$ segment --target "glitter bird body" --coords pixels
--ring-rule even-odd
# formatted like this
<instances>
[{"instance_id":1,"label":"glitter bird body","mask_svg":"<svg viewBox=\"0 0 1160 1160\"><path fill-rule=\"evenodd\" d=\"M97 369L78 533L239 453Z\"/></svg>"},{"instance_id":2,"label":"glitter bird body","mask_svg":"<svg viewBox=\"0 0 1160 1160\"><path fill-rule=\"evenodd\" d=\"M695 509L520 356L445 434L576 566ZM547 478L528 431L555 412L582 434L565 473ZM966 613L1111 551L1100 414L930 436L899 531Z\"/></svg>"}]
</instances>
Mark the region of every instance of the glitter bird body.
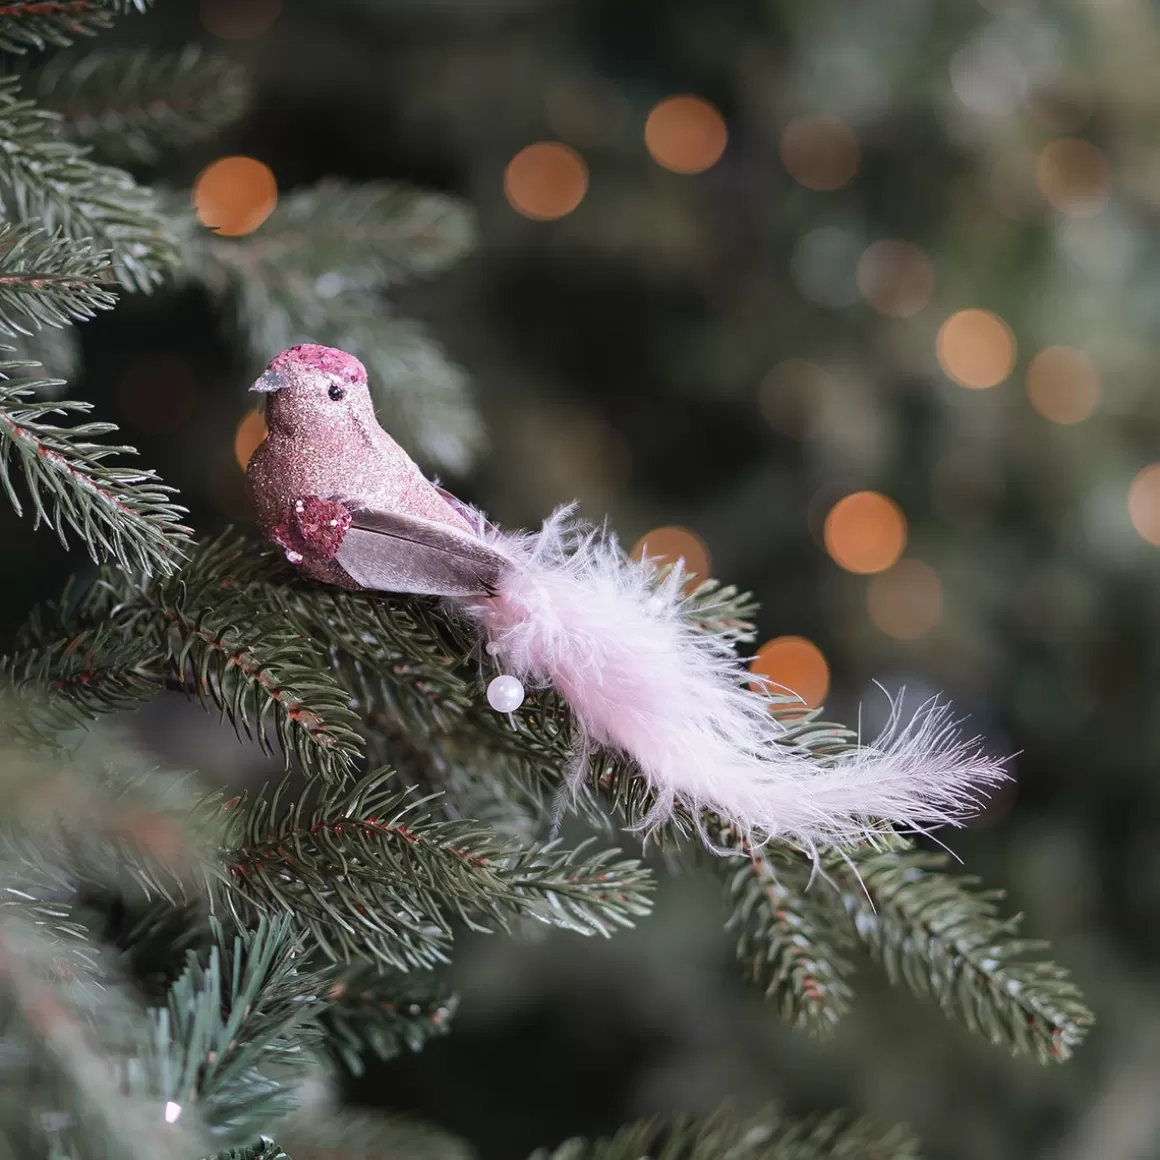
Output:
<instances>
[{"instance_id":1,"label":"glitter bird body","mask_svg":"<svg viewBox=\"0 0 1160 1160\"><path fill-rule=\"evenodd\" d=\"M666 821L678 801L698 817L704 808L719 815L753 843L780 836L812 850L823 844L857 840L896 826L917 830L962 821L988 787L1004 779L1001 765L960 736L945 704L932 703L906 722L895 713L882 737L821 767L788 741L766 695L750 690L744 665L726 644L689 624L679 570L658 584L652 564L628 559L611 534L582 525L561 508L534 534L504 532L426 478L375 418L362 364L344 352L310 344L277 355L253 389L267 393L267 437L246 470L262 532L314 580L353 589L438 595L478 626L500 671L535 686L553 685L571 707L579 730L572 779L582 778L592 747L603 746L631 759L654 791L656 803L645 828ZM505 698L489 698L496 708L509 706Z\"/></svg>"}]
</instances>

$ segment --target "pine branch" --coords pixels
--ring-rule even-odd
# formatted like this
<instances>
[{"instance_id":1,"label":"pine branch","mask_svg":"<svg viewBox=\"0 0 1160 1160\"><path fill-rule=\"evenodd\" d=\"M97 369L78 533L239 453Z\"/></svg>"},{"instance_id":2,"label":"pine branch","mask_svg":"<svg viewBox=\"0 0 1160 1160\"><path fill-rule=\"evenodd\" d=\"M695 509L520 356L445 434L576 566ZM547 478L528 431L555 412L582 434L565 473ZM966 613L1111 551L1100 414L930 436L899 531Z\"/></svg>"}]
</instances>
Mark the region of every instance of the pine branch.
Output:
<instances>
[{"instance_id":1,"label":"pine branch","mask_svg":"<svg viewBox=\"0 0 1160 1160\"><path fill-rule=\"evenodd\" d=\"M246 110L250 93L244 71L226 55L205 53L199 46L193 45L178 53L163 53L150 49L126 49L77 57L58 57L35 77L35 94L43 107L59 114L71 139L93 147L99 155L119 163L154 164L170 151L182 150L212 137L239 118Z\"/></svg>"},{"instance_id":2,"label":"pine branch","mask_svg":"<svg viewBox=\"0 0 1160 1160\"><path fill-rule=\"evenodd\" d=\"M205 1151L193 1114L179 1125L165 1123L155 1100L128 1093L118 1081L118 1070L146 1040L147 1024L143 1013L124 990L76 956L62 960L62 947L6 908L0 911L0 1030L7 1048L21 1059L21 1083L0 1086L0 1149L10 1156L65 1155L81 1160L150 1160L163 1155L196 1155Z\"/></svg>"},{"instance_id":3,"label":"pine branch","mask_svg":"<svg viewBox=\"0 0 1160 1160\"><path fill-rule=\"evenodd\" d=\"M50 45L64 47L73 43L78 37L91 35L110 26L115 16L135 11L145 12L150 0L3 0L0 4L0 49L18 53L26 52L28 48L43 49Z\"/></svg>"},{"instance_id":4,"label":"pine branch","mask_svg":"<svg viewBox=\"0 0 1160 1160\"><path fill-rule=\"evenodd\" d=\"M266 753L272 749L266 729L272 725L281 749L310 772L327 779L341 779L361 753L362 745L349 696L327 670L326 658L281 615L278 605L235 578L230 553L222 551L222 542L213 542L198 551L178 579L155 586L144 593L144 605L158 609L166 622L165 656L174 671L188 682L187 689L206 706L215 706L231 721L240 738L255 737Z\"/></svg>"},{"instance_id":5,"label":"pine branch","mask_svg":"<svg viewBox=\"0 0 1160 1160\"><path fill-rule=\"evenodd\" d=\"M29 365L36 365L47 378L41 381L37 389L43 397L58 397L65 382L77 378L81 367L81 357L79 332L74 326L64 327L43 327L14 337L11 343L14 359Z\"/></svg>"},{"instance_id":6,"label":"pine branch","mask_svg":"<svg viewBox=\"0 0 1160 1160\"><path fill-rule=\"evenodd\" d=\"M20 77L0 77L0 172L0 202L7 220L35 220L51 231L61 231L76 242L89 242L109 251L117 278L128 288L147 292L174 268L177 258L176 243L151 191L138 186L126 172L94 163L88 157L88 150L63 138L60 118L20 98Z\"/></svg>"},{"instance_id":7,"label":"pine branch","mask_svg":"<svg viewBox=\"0 0 1160 1160\"><path fill-rule=\"evenodd\" d=\"M724 1109L703 1120L678 1119L669 1126L652 1120L639 1122L622 1129L612 1137L591 1142L580 1138L569 1140L552 1150L542 1149L533 1154L531 1160L914 1160L919 1160L917 1142L903 1128L884 1130L867 1121L836 1115L787 1122L767 1113L748 1120L732 1116Z\"/></svg>"},{"instance_id":8,"label":"pine branch","mask_svg":"<svg viewBox=\"0 0 1160 1160\"><path fill-rule=\"evenodd\" d=\"M731 916L726 927L739 930L737 954L748 976L759 985L786 1021L820 1036L829 1036L852 1005L853 991L846 980L854 968L847 956L854 946L854 937L844 924L836 922L828 906L819 904L814 894L831 889L825 881L817 880L812 893L807 893L810 867L800 860L792 863L787 859L775 866L765 853L747 848L747 856L721 863L720 872L726 883L726 902Z\"/></svg>"},{"instance_id":9,"label":"pine branch","mask_svg":"<svg viewBox=\"0 0 1160 1160\"><path fill-rule=\"evenodd\" d=\"M46 326L58 327L93 317L97 311L111 308L118 299L107 287L113 283L107 254L83 242L79 243L58 232L50 236L38 229L20 231L9 222L0 225L0 333L9 336L26 335Z\"/></svg>"},{"instance_id":10,"label":"pine branch","mask_svg":"<svg viewBox=\"0 0 1160 1160\"><path fill-rule=\"evenodd\" d=\"M184 511L170 500L173 489L163 486L152 471L110 466L105 462L110 456L136 453L129 447L99 444L90 440L117 430L112 423L84 423L68 428L42 422L47 415L89 412L91 404L76 401L48 402L35 399L38 388L51 384L13 380L10 374L27 364L0 362L0 482L18 514L23 509L13 484L13 459L20 466L32 503L35 523L49 522L67 547L66 529L71 529L85 544L94 561L109 555L126 568L166 572L174 570L187 542L188 530L178 522Z\"/></svg>"},{"instance_id":11,"label":"pine branch","mask_svg":"<svg viewBox=\"0 0 1160 1160\"><path fill-rule=\"evenodd\" d=\"M317 1069L318 1030L312 1025L313 979L298 970L301 942L290 915L259 919L255 928L229 939L219 925L206 960L191 951L185 969L170 988L167 1005L152 1011L152 1048L129 1078L134 1087L184 1108L194 1105L213 1135L232 1141L252 1136L275 1118L287 1114L296 1104L295 1084Z\"/></svg>"},{"instance_id":12,"label":"pine branch","mask_svg":"<svg viewBox=\"0 0 1160 1160\"><path fill-rule=\"evenodd\" d=\"M825 868L838 890L827 892L843 909L860 941L884 966L892 982L904 981L920 997L932 997L947 1014L959 1018L972 1030L1018 1054L1033 1054L1042 1062L1066 1060L1085 1037L1093 1019L1063 967L1027 957L1046 948L1045 942L1016 937L1020 918L999 919L996 904L1003 892L976 892L977 879L945 874L948 857L913 850L901 853L870 853L853 857L852 866L833 858Z\"/></svg>"},{"instance_id":13,"label":"pine branch","mask_svg":"<svg viewBox=\"0 0 1160 1160\"><path fill-rule=\"evenodd\" d=\"M345 973L324 992L329 1004L319 1018L328 1046L352 1075L361 1075L365 1069L364 1058L368 1053L381 1060L389 1060L406 1051L419 1052L431 1038L446 1034L457 1005L456 997L429 974L416 972L386 972L369 963Z\"/></svg>"},{"instance_id":14,"label":"pine branch","mask_svg":"<svg viewBox=\"0 0 1160 1160\"><path fill-rule=\"evenodd\" d=\"M234 808L235 836L224 866L225 901L241 926L252 912L289 910L310 933L321 950L336 961L371 958L396 969L425 968L446 960L454 920L481 931L490 923L506 928L519 916L585 934L606 934L648 911L648 872L635 861L614 861L615 851L562 850L555 844L523 849L504 842L472 823L431 820L422 802L388 789L384 772L361 778L349 791L314 783L285 811L286 783Z\"/></svg>"},{"instance_id":15,"label":"pine branch","mask_svg":"<svg viewBox=\"0 0 1160 1160\"><path fill-rule=\"evenodd\" d=\"M195 828L189 824L190 813L204 798L187 775L162 773L112 738L91 735L74 753L40 757L10 745L0 752L0 791L6 804L0 826L0 855L30 867L52 888L39 896L27 885L22 889L32 902L68 902L78 883L97 885L119 893L165 899L174 905L188 896L204 896L205 864L219 844L220 828L210 816Z\"/></svg>"},{"instance_id":16,"label":"pine branch","mask_svg":"<svg viewBox=\"0 0 1160 1160\"><path fill-rule=\"evenodd\" d=\"M393 184L361 183L355 186L331 180L288 193L256 236L240 243L223 239L212 242L216 257L244 251L247 260L278 268L299 270L312 279L326 279L317 292L321 296L378 288L418 276L431 276L462 259L475 243L476 227L471 213L463 203L440 194Z\"/></svg>"}]
</instances>

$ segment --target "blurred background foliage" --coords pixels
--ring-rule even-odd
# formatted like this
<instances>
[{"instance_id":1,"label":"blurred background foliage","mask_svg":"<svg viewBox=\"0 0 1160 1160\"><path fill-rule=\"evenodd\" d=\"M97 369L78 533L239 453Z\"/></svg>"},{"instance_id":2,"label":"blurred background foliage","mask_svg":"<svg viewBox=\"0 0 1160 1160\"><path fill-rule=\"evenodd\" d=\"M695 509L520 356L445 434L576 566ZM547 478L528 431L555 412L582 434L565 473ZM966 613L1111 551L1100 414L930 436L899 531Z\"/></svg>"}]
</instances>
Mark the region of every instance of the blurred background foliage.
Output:
<instances>
[{"instance_id":1,"label":"blurred background foliage","mask_svg":"<svg viewBox=\"0 0 1160 1160\"><path fill-rule=\"evenodd\" d=\"M320 180L397 181L444 190L474 207L479 237L472 255L426 283L369 287L416 323L414 358L431 335L448 357L440 383L455 413L411 448L452 487L507 525L535 525L554 504L578 497L585 514L692 558L759 597L765 669L869 729L886 702L875 686L950 694L990 745L1013 753L1014 784L974 826L947 839L970 871L1007 886L1031 933L1051 938L1100 1018L1088 1044L1062 1069L1011 1059L866 973L855 1012L825 1045L789 1030L739 977L711 882L666 882L656 918L602 946L549 936L531 946L480 937L459 951L457 1033L360 1080L360 1100L420 1112L499 1158L656 1111L709 1111L727 1094L751 1110L773 1098L795 1112L840 1105L913 1126L936 1159L1134 1160L1160 1155L1159 794L1160 676L1160 470L1157 323L1160 317L1160 13L1146 0L636 0L174 0L103 35L101 47L179 52L191 40L231 54L251 90L247 114L223 135L160 158L134 148L131 126L77 124L149 180L199 195L254 240L293 217L295 191ZM246 515L239 462L258 435L245 393L258 352L242 349L229 311L200 284L127 301L81 328L83 378L73 391L120 425L182 495L201 533ZM176 697L139 715L143 740L178 762L195 746L208 772L227 782L266 778L272 770ZM81 561L0 510L5 630ZM208 165L234 156L248 163L207 186ZM220 78L222 103L245 100L231 71Z\"/></svg>"}]
</instances>

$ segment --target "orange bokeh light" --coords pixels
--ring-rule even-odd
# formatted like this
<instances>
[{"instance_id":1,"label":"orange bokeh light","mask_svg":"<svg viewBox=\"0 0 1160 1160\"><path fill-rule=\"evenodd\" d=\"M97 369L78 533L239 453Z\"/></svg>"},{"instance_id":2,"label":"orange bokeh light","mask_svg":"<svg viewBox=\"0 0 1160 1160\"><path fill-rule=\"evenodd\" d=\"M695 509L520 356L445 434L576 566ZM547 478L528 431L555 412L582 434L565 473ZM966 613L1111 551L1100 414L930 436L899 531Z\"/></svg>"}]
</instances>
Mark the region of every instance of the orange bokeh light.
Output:
<instances>
[{"instance_id":1,"label":"orange bokeh light","mask_svg":"<svg viewBox=\"0 0 1160 1160\"><path fill-rule=\"evenodd\" d=\"M248 39L265 32L273 23L281 12L282 0L201 0L200 6L202 22L210 33L224 39Z\"/></svg>"},{"instance_id":2,"label":"orange bokeh light","mask_svg":"<svg viewBox=\"0 0 1160 1160\"><path fill-rule=\"evenodd\" d=\"M860 291L869 304L883 315L898 318L908 317L923 309L930 302L934 289L934 271L931 262L919 247L904 240L889 239L873 243L863 252L856 269L856 279Z\"/></svg>"},{"instance_id":3,"label":"orange bokeh light","mask_svg":"<svg viewBox=\"0 0 1160 1160\"><path fill-rule=\"evenodd\" d=\"M833 191L845 185L856 175L860 162L860 150L853 130L844 122L836 118L819 115L806 115L791 121L783 130L779 144L780 157L787 171L799 184L816 191Z\"/></svg>"},{"instance_id":4,"label":"orange bokeh light","mask_svg":"<svg viewBox=\"0 0 1160 1160\"><path fill-rule=\"evenodd\" d=\"M644 133L646 147L655 161L666 169L682 174L696 174L711 168L721 157L726 147L728 134L723 117L711 103L698 96L682 95L663 100L654 107L647 118Z\"/></svg>"},{"instance_id":5,"label":"orange bokeh light","mask_svg":"<svg viewBox=\"0 0 1160 1160\"><path fill-rule=\"evenodd\" d=\"M891 568L873 577L867 588L867 606L871 620L885 635L904 640L917 639L934 629L943 615L943 588L937 573L928 565L917 559L903 559Z\"/></svg>"},{"instance_id":6,"label":"orange bokeh light","mask_svg":"<svg viewBox=\"0 0 1160 1160\"><path fill-rule=\"evenodd\" d=\"M1135 478L1129 491L1128 506L1131 522L1141 537L1153 545L1160 546L1160 463L1147 466Z\"/></svg>"},{"instance_id":7,"label":"orange bokeh light","mask_svg":"<svg viewBox=\"0 0 1160 1160\"><path fill-rule=\"evenodd\" d=\"M667 526L652 530L637 541L631 554L633 558L639 560L646 557L659 564L673 564L679 559L683 559L685 570L696 577L695 584L709 577L711 564L710 556L707 546L702 539L689 529L681 526Z\"/></svg>"},{"instance_id":8,"label":"orange bokeh light","mask_svg":"<svg viewBox=\"0 0 1160 1160\"><path fill-rule=\"evenodd\" d=\"M1052 346L1041 351L1032 359L1028 368L1026 385L1030 400L1035 410L1051 421L1062 424L1078 423L1090 416L1099 402L1101 387L1098 373L1090 358L1082 352L1065 346Z\"/></svg>"},{"instance_id":9,"label":"orange bokeh light","mask_svg":"<svg viewBox=\"0 0 1160 1160\"><path fill-rule=\"evenodd\" d=\"M278 198L277 183L270 168L256 159L243 156L230 156L215 161L204 169L195 180L192 197L199 221L222 235L238 236L250 233L259 227L275 209Z\"/></svg>"},{"instance_id":10,"label":"orange bokeh light","mask_svg":"<svg viewBox=\"0 0 1160 1160\"><path fill-rule=\"evenodd\" d=\"M1043 146L1036 163L1036 181L1043 196L1056 210L1073 216L1090 216L1102 211L1110 196L1110 167L1106 156L1100 148L1089 142L1078 138L1060 138Z\"/></svg>"},{"instance_id":11,"label":"orange bokeh light","mask_svg":"<svg viewBox=\"0 0 1160 1160\"><path fill-rule=\"evenodd\" d=\"M822 704L829 689L829 668L824 656L815 644L800 636L782 636L769 641L760 648L750 664L750 672L761 679L751 682L752 689L775 695L794 695L801 699L801 709L813 709Z\"/></svg>"},{"instance_id":12,"label":"orange bokeh light","mask_svg":"<svg viewBox=\"0 0 1160 1160\"><path fill-rule=\"evenodd\" d=\"M838 565L848 571L861 574L881 572L893 565L903 553L907 538L907 522L900 508L886 496L872 491L863 491L846 496L831 508L824 523L823 536L827 551Z\"/></svg>"},{"instance_id":13,"label":"orange bokeh light","mask_svg":"<svg viewBox=\"0 0 1160 1160\"><path fill-rule=\"evenodd\" d=\"M269 434L264 416L260 411L251 410L243 416L237 427L234 442L234 454L237 462L244 471L253 454Z\"/></svg>"},{"instance_id":14,"label":"orange bokeh light","mask_svg":"<svg viewBox=\"0 0 1160 1160\"><path fill-rule=\"evenodd\" d=\"M944 372L959 385L974 389L993 388L1009 376L1014 366L1016 354L1015 338L1009 327L995 314L980 309L968 309L952 314L941 326L936 339L936 352L939 363Z\"/></svg>"},{"instance_id":15,"label":"orange bokeh light","mask_svg":"<svg viewBox=\"0 0 1160 1160\"><path fill-rule=\"evenodd\" d=\"M576 151L563 143L546 141L527 146L513 157L505 171L504 190L507 200L516 211L528 218L545 221L559 219L572 212L583 200L588 188L588 170L584 161Z\"/></svg>"}]
</instances>

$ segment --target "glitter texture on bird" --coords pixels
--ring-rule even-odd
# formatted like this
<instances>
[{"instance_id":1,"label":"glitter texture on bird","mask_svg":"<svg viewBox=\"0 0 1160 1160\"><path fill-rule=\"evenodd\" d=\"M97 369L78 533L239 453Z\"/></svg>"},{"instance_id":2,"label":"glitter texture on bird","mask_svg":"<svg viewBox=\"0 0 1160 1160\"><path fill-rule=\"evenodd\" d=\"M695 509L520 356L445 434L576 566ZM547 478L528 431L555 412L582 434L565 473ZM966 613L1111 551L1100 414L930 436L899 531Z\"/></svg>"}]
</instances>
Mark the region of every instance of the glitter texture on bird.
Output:
<instances>
[{"instance_id":1,"label":"glitter texture on bird","mask_svg":"<svg viewBox=\"0 0 1160 1160\"><path fill-rule=\"evenodd\" d=\"M276 356L252 388L266 394L267 438L248 462L247 477L259 524L291 564L313 580L353 590L438 596L475 625L495 674L485 694L497 712L518 712L526 688L554 687L572 710L577 732L573 779L583 778L589 755L599 746L629 758L654 793L655 805L643 824L646 830L666 821L678 802L696 818L711 810L753 844L781 838L810 849L859 840L895 828L918 831L960 822L980 806L987 789L1005 779L1002 764L962 735L946 704L933 701L909 719L895 712L883 735L822 765L786 740L786 727L772 711L772 692L757 691L731 644L694 629L684 612L685 580L678 567L661 578L653 562L630 559L609 531L577 520L572 507L559 508L534 533L505 531L428 479L376 419L363 365L345 351L301 344Z\"/></svg>"}]
</instances>

